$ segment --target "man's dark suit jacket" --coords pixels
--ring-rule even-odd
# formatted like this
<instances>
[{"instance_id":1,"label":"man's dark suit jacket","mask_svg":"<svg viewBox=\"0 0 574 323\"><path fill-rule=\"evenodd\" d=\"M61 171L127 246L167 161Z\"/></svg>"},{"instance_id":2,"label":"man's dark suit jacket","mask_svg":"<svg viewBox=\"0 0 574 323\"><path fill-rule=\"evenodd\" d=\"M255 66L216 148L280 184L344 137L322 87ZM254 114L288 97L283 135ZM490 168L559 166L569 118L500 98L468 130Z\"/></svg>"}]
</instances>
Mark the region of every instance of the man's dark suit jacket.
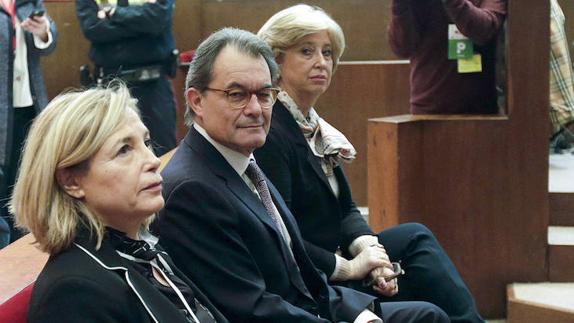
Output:
<instances>
[{"instance_id":1,"label":"man's dark suit jacket","mask_svg":"<svg viewBox=\"0 0 574 323\"><path fill-rule=\"evenodd\" d=\"M327 284L325 275L316 270L306 252L297 226L289 210L272 184L268 183L271 194L292 238L292 251L297 263L293 261L286 246L261 202L219 152L204 138L195 129L191 129L171 160L163 171L165 206L158 219L160 242L169 252L180 269L192 278L224 314L234 322L303 322L352 321L373 302L373 297L342 287L331 287Z\"/></svg>"},{"instance_id":2,"label":"man's dark suit jacket","mask_svg":"<svg viewBox=\"0 0 574 323\"><path fill-rule=\"evenodd\" d=\"M119 256L111 244L105 238L99 250L95 250L95 239L89 238L87 232L83 232L69 249L57 255L51 256L35 283L29 307L28 321L32 323L37 322L74 322L94 322L141 323L152 322L187 323L186 319L170 300L159 291L131 265L130 261ZM196 298L209 309L219 323L228 322L199 289L176 268L169 256L162 254L176 276L184 281L193 291Z\"/></svg>"},{"instance_id":3,"label":"man's dark suit jacket","mask_svg":"<svg viewBox=\"0 0 574 323\"><path fill-rule=\"evenodd\" d=\"M373 234L354 203L348 182L341 167L334 168L334 172L339 188L339 198L334 194L318 159L311 150L303 134L292 115L281 102L277 101L274 105L271 126L265 145L254 152L258 164L273 183L281 194L292 213L295 217L306 242L305 246L312 260L318 268L330 276L335 269L335 258L334 253L339 247L344 251L348 250L349 244L359 236Z\"/></svg>"}]
</instances>

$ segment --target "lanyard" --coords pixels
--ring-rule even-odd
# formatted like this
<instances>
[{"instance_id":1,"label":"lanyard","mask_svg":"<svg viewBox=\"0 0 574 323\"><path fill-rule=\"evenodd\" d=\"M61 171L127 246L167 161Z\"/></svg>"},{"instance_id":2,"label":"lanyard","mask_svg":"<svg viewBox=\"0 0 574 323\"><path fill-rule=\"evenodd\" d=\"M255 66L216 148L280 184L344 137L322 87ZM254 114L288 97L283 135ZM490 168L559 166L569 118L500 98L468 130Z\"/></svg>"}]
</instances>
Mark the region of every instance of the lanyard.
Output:
<instances>
[{"instance_id":1,"label":"lanyard","mask_svg":"<svg viewBox=\"0 0 574 323\"><path fill-rule=\"evenodd\" d=\"M189 305L185 298L181 292L170 279L164 270L173 275L173 271L167 262L163 258L159 253L156 257L164 268L162 269L157 263L156 258L151 261L143 260L136 258L132 256L119 251L116 251L123 257L130 260L135 262L146 263L156 270L168 284L170 288L174 291L186 309L192 317L195 323L201 323Z\"/></svg>"},{"instance_id":2,"label":"lanyard","mask_svg":"<svg viewBox=\"0 0 574 323\"><path fill-rule=\"evenodd\" d=\"M2 5L4 9L10 16L11 17L14 30L14 32L12 36L12 47L14 51L16 47L16 37L15 32L17 24L16 16L15 1L16 0L0 0L0 2Z\"/></svg>"}]
</instances>

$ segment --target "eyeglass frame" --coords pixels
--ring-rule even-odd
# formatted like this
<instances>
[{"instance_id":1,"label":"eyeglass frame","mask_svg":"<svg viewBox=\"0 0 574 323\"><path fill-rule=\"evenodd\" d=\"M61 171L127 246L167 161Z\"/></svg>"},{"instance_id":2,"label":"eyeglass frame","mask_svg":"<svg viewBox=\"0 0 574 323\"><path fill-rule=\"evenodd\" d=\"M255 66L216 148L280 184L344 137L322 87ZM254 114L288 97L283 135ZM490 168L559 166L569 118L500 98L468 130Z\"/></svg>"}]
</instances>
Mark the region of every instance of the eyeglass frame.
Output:
<instances>
[{"instance_id":1,"label":"eyeglass frame","mask_svg":"<svg viewBox=\"0 0 574 323\"><path fill-rule=\"evenodd\" d=\"M278 94L281 90L278 88L270 87L266 87L253 91L248 90L241 87L235 87L227 89L220 89L207 87L203 90L207 91L211 91L220 92L224 93L227 101L230 105L234 105L230 101L229 96L229 92L236 90L241 90L249 94L248 98L244 104L240 106L232 107L233 110L239 110L244 109L248 105L251 100L252 96L255 95L259 104L262 109L266 110L271 109L277 100ZM263 90L271 90L274 94L273 98L273 102L268 106L263 106L259 100L259 98L256 93Z\"/></svg>"}]
</instances>

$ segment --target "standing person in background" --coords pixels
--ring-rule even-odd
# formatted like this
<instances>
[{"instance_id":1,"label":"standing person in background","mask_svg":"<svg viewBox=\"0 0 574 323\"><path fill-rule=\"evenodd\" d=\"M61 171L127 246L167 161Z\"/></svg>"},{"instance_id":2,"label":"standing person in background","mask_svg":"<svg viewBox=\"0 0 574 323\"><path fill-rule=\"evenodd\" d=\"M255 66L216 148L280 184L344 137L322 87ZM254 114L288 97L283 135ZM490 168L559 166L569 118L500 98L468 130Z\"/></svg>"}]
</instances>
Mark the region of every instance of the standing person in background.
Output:
<instances>
[{"instance_id":1,"label":"standing person in background","mask_svg":"<svg viewBox=\"0 0 574 323\"><path fill-rule=\"evenodd\" d=\"M415 114L491 114L498 112L495 80L496 36L504 20L506 13L506 0L431 0L427 1L405 0L393 0L391 20L388 30L389 41L392 49L399 57L410 59L411 71L411 112Z\"/></svg>"},{"instance_id":2,"label":"standing person in background","mask_svg":"<svg viewBox=\"0 0 574 323\"><path fill-rule=\"evenodd\" d=\"M550 0L550 102L551 140L550 147L554 152L558 152L564 149L570 148L574 142L574 76L565 29L565 17L561 8L556 0Z\"/></svg>"},{"instance_id":3,"label":"standing person in background","mask_svg":"<svg viewBox=\"0 0 574 323\"><path fill-rule=\"evenodd\" d=\"M172 87L169 77L174 75L175 54L174 56L175 45L172 30L172 21L174 0L76 0L76 12L84 35L91 43L89 55L96 67L94 76L101 82L117 77L126 82L132 95L137 98L143 121L150 132L156 155L162 155L176 146L176 113Z\"/></svg>"},{"instance_id":4,"label":"standing person in background","mask_svg":"<svg viewBox=\"0 0 574 323\"><path fill-rule=\"evenodd\" d=\"M40 63L40 56L47 55L53 51L56 45L56 25L47 14L42 0L25 1L21 0L0 0L0 154L0 249L9 242L19 238L22 234L13 228L13 222L8 214L6 205L11 194L18 168L18 163L22 146L32 119L46 106L48 101Z\"/></svg>"},{"instance_id":5,"label":"standing person in background","mask_svg":"<svg viewBox=\"0 0 574 323\"><path fill-rule=\"evenodd\" d=\"M435 304L447 313L451 321L457 323L482 322L473 298L453 264L430 230L421 224L414 223L400 224L376 234L371 230L355 205L350 188L341 165L343 161L350 162L355 158L355 149L345 136L319 116L315 109L317 100L329 87L333 73L345 48L345 38L340 26L320 8L306 5L298 5L280 11L270 18L257 34L271 46L280 70L279 86L281 90L275 103L269 132L264 145L254 152L257 162L278 190L297 221L308 254L316 267L327 274L330 282L353 288L378 297L382 301L423 301ZM389 260L401 263L405 274L394 279ZM376 262L381 258L385 260L384 264Z\"/></svg>"}]
</instances>

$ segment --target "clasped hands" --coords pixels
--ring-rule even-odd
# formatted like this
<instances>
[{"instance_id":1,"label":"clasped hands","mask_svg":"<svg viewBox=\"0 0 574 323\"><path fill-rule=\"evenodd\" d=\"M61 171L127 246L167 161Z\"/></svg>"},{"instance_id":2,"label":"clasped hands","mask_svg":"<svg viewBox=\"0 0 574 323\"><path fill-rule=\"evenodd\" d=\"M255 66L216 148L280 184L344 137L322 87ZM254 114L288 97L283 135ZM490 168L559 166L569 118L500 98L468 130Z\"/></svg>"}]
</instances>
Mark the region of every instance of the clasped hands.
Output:
<instances>
[{"instance_id":1,"label":"clasped hands","mask_svg":"<svg viewBox=\"0 0 574 323\"><path fill-rule=\"evenodd\" d=\"M384 278L394 274L393 267L383 245L377 243L366 247L350 261L351 271L354 274L352 279L362 279L369 282L375 292L381 295L389 297L393 296L398 293L398 286L397 279L395 278L387 282Z\"/></svg>"}]
</instances>

